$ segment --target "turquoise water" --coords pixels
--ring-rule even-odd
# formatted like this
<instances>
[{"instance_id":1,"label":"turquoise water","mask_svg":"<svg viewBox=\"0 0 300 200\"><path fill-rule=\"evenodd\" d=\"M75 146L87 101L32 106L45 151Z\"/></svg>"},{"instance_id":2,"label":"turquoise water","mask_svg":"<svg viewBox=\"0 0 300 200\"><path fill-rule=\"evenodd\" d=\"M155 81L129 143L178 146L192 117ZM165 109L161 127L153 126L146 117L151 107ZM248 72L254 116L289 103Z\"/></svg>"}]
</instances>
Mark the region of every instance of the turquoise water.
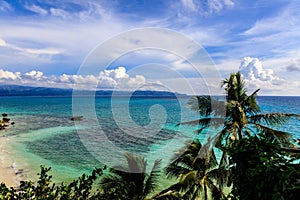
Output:
<instances>
[{"instance_id":1,"label":"turquoise water","mask_svg":"<svg viewBox=\"0 0 300 200\"><path fill-rule=\"evenodd\" d=\"M0 113L9 113L9 117L17 124L0 133L2 137L7 137L10 148L10 155L18 168L25 170L24 175L30 178L34 178L41 165L51 166L54 179L58 181L67 181L79 176L83 173L89 173L95 167L100 167L104 164L109 165L121 164L123 152L130 152L145 156L150 165L156 159L163 159L163 165L167 164L176 150L183 146L186 140L197 137L205 141L206 135L195 136L193 131L196 127L187 127L177 126L178 123L198 118L197 114L189 110L186 106L187 98L172 99L164 98L136 98L132 99L122 98L99 98L94 99L86 98L76 98L80 105L75 108L71 97L0 97ZM283 112L300 114L300 97L259 97L259 104L264 112ZM296 138L300 138L300 123L292 119L283 127L275 127L282 130L289 130ZM70 119L74 113L84 115L83 120L75 123Z\"/></svg>"}]
</instances>

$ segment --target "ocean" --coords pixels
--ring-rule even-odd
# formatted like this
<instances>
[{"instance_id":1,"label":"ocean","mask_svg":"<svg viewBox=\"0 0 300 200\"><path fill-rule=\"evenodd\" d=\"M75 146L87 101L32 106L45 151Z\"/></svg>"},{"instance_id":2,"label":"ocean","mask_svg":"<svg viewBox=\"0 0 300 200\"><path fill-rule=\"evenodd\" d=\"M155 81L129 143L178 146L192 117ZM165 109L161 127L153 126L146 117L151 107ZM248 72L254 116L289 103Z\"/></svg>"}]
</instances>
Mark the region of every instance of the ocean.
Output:
<instances>
[{"instance_id":1,"label":"ocean","mask_svg":"<svg viewBox=\"0 0 300 200\"><path fill-rule=\"evenodd\" d=\"M178 123L199 118L198 114L190 110L186 105L188 98L158 98L140 97L136 98L116 97L112 98L106 97L98 97L94 98L82 97L75 98L54 96L50 97L27 96L27 97L11 96L7 97L0 97L0 113L7 113L9 118L16 124L0 132L0 137L5 137L7 141L4 148L8 153L15 167L23 170L23 175L27 178L34 180L40 165L51 166L51 173L55 181L70 181L84 173L89 173L96 167L101 167L105 165L111 166L120 164L124 162L123 153L129 152L144 156L148 162L149 166L157 159L162 159L163 167L169 162L175 152L183 146L185 142L196 137L203 141L207 138L206 134L196 135L193 131L198 127L188 126L178 126ZM270 97L262 96L257 98L262 112L280 112L300 114L300 97ZM296 120L290 120L285 126L273 128L291 132L295 138L300 138L300 122ZM82 120L76 121L71 120L74 114L83 116Z\"/></svg>"}]
</instances>

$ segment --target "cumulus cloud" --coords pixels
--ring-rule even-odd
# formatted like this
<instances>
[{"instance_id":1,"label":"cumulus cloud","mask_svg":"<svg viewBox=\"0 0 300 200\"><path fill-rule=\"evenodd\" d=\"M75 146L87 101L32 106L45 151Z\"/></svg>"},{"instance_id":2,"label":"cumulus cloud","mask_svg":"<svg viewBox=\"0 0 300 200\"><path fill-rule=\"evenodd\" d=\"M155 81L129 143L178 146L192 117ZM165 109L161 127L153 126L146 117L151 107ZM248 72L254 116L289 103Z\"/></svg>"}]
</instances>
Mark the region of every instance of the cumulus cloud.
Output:
<instances>
[{"instance_id":1,"label":"cumulus cloud","mask_svg":"<svg viewBox=\"0 0 300 200\"><path fill-rule=\"evenodd\" d=\"M239 70L241 73L246 83L250 89L257 88L275 89L276 88L280 85L284 84L286 80L279 78L279 77L275 75L274 71L271 69L264 69L262 65L262 62L257 58L245 57L241 63Z\"/></svg>"},{"instance_id":2,"label":"cumulus cloud","mask_svg":"<svg viewBox=\"0 0 300 200\"><path fill-rule=\"evenodd\" d=\"M16 73L8 71L7 71L0 69L0 80L1 82L6 81L20 79L20 74L21 76L20 72L14 72Z\"/></svg>"},{"instance_id":3,"label":"cumulus cloud","mask_svg":"<svg viewBox=\"0 0 300 200\"><path fill-rule=\"evenodd\" d=\"M255 80L262 81L271 81L280 80L280 78L275 75L272 69L263 69L262 64L262 62L257 58L245 57L243 61L241 63L239 70L244 77L246 79L247 79L251 81L257 81Z\"/></svg>"},{"instance_id":4,"label":"cumulus cloud","mask_svg":"<svg viewBox=\"0 0 300 200\"><path fill-rule=\"evenodd\" d=\"M0 69L0 83L5 84L13 84L24 85L37 86L50 87L65 88L88 89L114 89L112 88L123 90L140 87L146 84L146 80L144 76L140 75L130 76L126 71L126 67L120 67L110 70L106 70L102 71L97 75L68 75L64 74L59 76L45 76L42 72L34 70L23 74L19 72L13 72L7 71Z\"/></svg>"}]
</instances>

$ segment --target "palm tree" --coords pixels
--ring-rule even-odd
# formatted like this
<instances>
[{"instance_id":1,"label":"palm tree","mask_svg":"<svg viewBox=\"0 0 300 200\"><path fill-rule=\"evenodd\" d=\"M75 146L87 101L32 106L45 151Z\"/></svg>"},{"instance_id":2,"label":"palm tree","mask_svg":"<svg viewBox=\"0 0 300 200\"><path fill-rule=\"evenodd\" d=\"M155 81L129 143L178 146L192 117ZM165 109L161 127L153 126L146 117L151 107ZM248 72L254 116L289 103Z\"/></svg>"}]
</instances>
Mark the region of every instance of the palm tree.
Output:
<instances>
[{"instance_id":1,"label":"palm tree","mask_svg":"<svg viewBox=\"0 0 300 200\"><path fill-rule=\"evenodd\" d=\"M148 175L146 172L146 168L147 162L144 160L146 159L127 153L125 155L127 162L127 166L117 166L110 169L110 174L102 178L100 185L102 190L100 196L104 199L127 200L142 200L147 198L154 190L156 188L159 175L160 160L155 161L151 170Z\"/></svg>"},{"instance_id":2,"label":"palm tree","mask_svg":"<svg viewBox=\"0 0 300 200\"><path fill-rule=\"evenodd\" d=\"M210 197L212 199L220 199L224 197L222 189L226 182L228 171L223 167L218 167L218 163L214 151L210 150L210 143L206 143L203 147L198 140L194 140L184 148L180 152L176 154L172 162L167 166L166 171L168 177L174 177L178 179L178 182L158 194L154 199L189 199L191 200L199 198L206 200Z\"/></svg>"},{"instance_id":3,"label":"palm tree","mask_svg":"<svg viewBox=\"0 0 300 200\"><path fill-rule=\"evenodd\" d=\"M292 117L300 120L300 115L283 113L260 113L260 109L256 101L257 94L260 89L255 90L251 95L247 95L247 90L241 76L240 72L230 74L230 77L222 82L222 87L225 87L226 97L226 101L222 101L208 96L196 96L191 98L188 102L188 106L193 110L197 112L201 115L201 118L196 120L182 123L185 124L200 125L200 129L196 130L197 133L200 133L211 126L220 127L222 129L214 138L218 146L221 146L222 142L228 145L231 140L242 139L243 137L253 135L260 132L279 141L283 146L293 146L290 133L282 131L269 127L275 125L283 125Z\"/></svg>"}]
</instances>

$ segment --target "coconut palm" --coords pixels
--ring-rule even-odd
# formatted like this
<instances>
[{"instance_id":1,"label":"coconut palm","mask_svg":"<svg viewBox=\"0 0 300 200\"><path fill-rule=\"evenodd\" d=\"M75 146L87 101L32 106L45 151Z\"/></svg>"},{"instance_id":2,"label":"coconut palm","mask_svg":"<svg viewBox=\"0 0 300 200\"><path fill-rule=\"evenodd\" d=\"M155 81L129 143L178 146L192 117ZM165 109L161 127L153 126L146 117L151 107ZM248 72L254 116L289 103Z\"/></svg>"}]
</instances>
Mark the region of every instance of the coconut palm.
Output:
<instances>
[{"instance_id":1,"label":"coconut palm","mask_svg":"<svg viewBox=\"0 0 300 200\"><path fill-rule=\"evenodd\" d=\"M194 140L184 148L180 152L176 154L172 162L167 166L166 171L168 177L174 177L178 179L178 182L171 186L167 189L159 193L155 198L158 199L187 199L191 200L200 198L206 200L210 197L210 199L220 199L224 197L224 194L221 188L225 185L228 173L226 169L218 166L218 162L214 153L210 148L210 143L206 143L203 147L199 140Z\"/></svg>"},{"instance_id":2,"label":"coconut palm","mask_svg":"<svg viewBox=\"0 0 300 200\"><path fill-rule=\"evenodd\" d=\"M199 129L195 132L199 133L211 126L220 127L222 130L214 137L220 146L221 142L228 144L231 140L242 139L243 137L255 134L259 132L263 133L281 142L282 146L293 146L290 133L285 132L269 127L275 125L283 125L292 117L300 119L300 116L296 114L278 113L261 113L256 99L259 88L250 95L247 94L247 90L241 75L239 71L238 73L231 74L229 78L223 81L221 86L225 88L226 96L226 100L222 101L208 96L196 96L191 98L188 102L188 106L193 110L197 112L201 115L201 118L196 120L183 123L181 124L186 124L199 125Z\"/></svg>"},{"instance_id":3,"label":"coconut palm","mask_svg":"<svg viewBox=\"0 0 300 200\"><path fill-rule=\"evenodd\" d=\"M146 167L147 163L144 158L143 158L126 153L125 155L127 162L127 166L117 166L110 169L110 174L102 178L100 185L102 190L100 195L103 199L138 200L148 199L147 198L154 190L157 185L159 174L160 160L155 161L151 170L148 175L146 172Z\"/></svg>"}]
</instances>

